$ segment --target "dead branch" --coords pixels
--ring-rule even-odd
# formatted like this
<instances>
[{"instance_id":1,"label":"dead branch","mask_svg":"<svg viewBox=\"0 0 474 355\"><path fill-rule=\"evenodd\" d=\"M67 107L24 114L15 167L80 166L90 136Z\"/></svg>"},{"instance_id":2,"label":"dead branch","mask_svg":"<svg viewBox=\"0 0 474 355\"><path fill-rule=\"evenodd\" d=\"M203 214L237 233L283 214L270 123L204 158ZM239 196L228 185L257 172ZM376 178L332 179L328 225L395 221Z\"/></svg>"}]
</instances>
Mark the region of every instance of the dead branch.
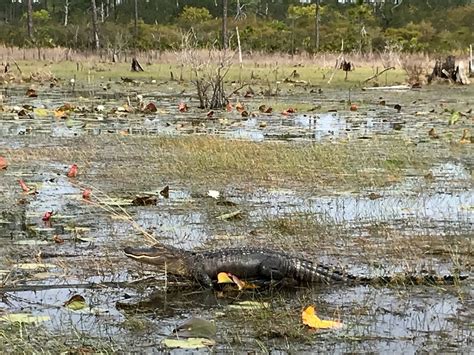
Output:
<instances>
[{"instance_id":1,"label":"dead branch","mask_svg":"<svg viewBox=\"0 0 474 355\"><path fill-rule=\"evenodd\" d=\"M387 68L386 68L379 73L377 73L374 75L370 77L363 81L363 83L367 83L369 81L378 77L384 73L385 72L389 70L392 70L396 68L394 67L389 67Z\"/></svg>"}]
</instances>

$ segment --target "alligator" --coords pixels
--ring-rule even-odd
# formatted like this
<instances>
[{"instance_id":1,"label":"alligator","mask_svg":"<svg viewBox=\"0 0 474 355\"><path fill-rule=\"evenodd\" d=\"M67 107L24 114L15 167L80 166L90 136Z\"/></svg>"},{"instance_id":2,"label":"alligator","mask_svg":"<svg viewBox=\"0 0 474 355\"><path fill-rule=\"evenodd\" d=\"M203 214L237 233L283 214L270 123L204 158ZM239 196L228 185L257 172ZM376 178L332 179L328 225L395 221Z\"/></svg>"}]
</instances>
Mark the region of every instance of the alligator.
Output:
<instances>
[{"instance_id":1,"label":"alligator","mask_svg":"<svg viewBox=\"0 0 474 355\"><path fill-rule=\"evenodd\" d=\"M126 247L124 251L126 256L140 262L157 266L169 275L173 275L195 281L205 288L212 288L216 286L218 273L225 272L236 276L242 280L255 282L259 284L274 284L278 283L287 284L302 284L339 282L360 284L381 283L385 284L399 280L404 282L417 283L452 283L457 280L466 278L466 276L456 275L437 276L430 273L414 274L406 274L395 276L362 277L349 274L340 269L307 260L303 258L282 252L269 249L247 247L219 249L211 251L188 251L156 243L153 247L141 248Z\"/></svg>"}]
</instances>

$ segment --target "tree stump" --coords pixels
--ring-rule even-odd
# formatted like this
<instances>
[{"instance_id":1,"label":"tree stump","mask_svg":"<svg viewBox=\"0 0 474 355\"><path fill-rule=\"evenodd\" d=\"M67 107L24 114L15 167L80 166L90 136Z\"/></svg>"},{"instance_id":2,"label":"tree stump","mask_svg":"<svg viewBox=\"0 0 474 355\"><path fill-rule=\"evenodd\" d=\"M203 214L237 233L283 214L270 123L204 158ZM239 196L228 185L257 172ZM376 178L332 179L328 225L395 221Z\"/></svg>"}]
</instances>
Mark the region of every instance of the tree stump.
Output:
<instances>
[{"instance_id":1,"label":"tree stump","mask_svg":"<svg viewBox=\"0 0 474 355\"><path fill-rule=\"evenodd\" d=\"M451 82L462 84L469 84L467 78L464 72L464 68L462 63L456 64L456 60L454 56L447 56L443 62L441 59L436 60L436 62L432 72L428 77L428 83L431 83L435 79L440 79L447 80Z\"/></svg>"},{"instance_id":2,"label":"tree stump","mask_svg":"<svg viewBox=\"0 0 474 355\"><path fill-rule=\"evenodd\" d=\"M144 71L144 70L136 58L133 58L132 60L131 67L131 71L135 72L139 72Z\"/></svg>"}]
</instances>

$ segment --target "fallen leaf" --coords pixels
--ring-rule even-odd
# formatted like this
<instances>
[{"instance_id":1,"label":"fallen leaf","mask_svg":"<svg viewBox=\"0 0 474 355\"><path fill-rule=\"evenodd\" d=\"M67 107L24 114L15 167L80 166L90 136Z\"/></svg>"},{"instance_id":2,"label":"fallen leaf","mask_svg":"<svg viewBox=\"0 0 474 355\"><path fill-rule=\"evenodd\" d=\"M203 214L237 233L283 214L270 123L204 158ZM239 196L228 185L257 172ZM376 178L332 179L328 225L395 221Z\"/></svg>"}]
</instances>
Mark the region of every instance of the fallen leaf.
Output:
<instances>
[{"instance_id":1,"label":"fallen leaf","mask_svg":"<svg viewBox=\"0 0 474 355\"><path fill-rule=\"evenodd\" d=\"M312 306L308 306L302 313L302 323L314 329L337 329L342 328L343 324L341 322L329 320L321 320L315 313L315 308Z\"/></svg>"},{"instance_id":2,"label":"fallen leaf","mask_svg":"<svg viewBox=\"0 0 474 355\"><path fill-rule=\"evenodd\" d=\"M52 238L55 243L60 244L64 243L64 239L60 236L58 235L54 235L53 238Z\"/></svg>"},{"instance_id":3,"label":"fallen leaf","mask_svg":"<svg viewBox=\"0 0 474 355\"><path fill-rule=\"evenodd\" d=\"M217 276L217 283L219 284L230 283L234 283L234 281L232 280L227 272L219 272Z\"/></svg>"},{"instance_id":4,"label":"fallen leaf","mask_svg":"<svg viewBox=\"0 0 474 355\"><path fill-rule=\"evenodd\" d=\"M210 339L204 338L188 338L184 339L165 339L161 342L163 346L170 348L193 349L200 348L210 347L215 345L215 341Z\"/></svg>"},{"instance_id":5,"label":"fallen leaf","mask_svg":"<svg viewBox=\"0 0 474 355\"><path fill-rule=\"evenodd\" d=\"M350 109L350 111L357 111L358 110L358 106L355 104L351 104Z\"/></svg>"},{"instance_id":6,"label":"fallen leaf","mask_svg":"<svg viewBox=\"0 0 474 355\"><path fill-rule=\"evenodd\" d=\"M449 125L453 125L459 121L461 117L461 116L460 112L456 111L454 111L451 115L449 120L448 123Z\"/></svg>"},{"instance_id":7,"label":"fallen leaf","mask_svg":"<svg viewBox=\"0 0 474 355\"><path fill-rule=\"evenodd\" d=\"M231 112L233 108L232 104L229 102L226 104L226 110L227 112Z\"/></svg>"},{"instance_id":8,"label":"fallen leaf","mask_svg":"<svg viewBox=\"0 0 474 355\"><path fill-rule=\"evenodd\" d=\"M428 136L429 134L430 138L435 139L439 139L439 136L435 130L435 128L431 128L428 133Z\"/></svg>"},{"instance_id":9,"label":"fallen leaf","mask_svg":"<svg viewBox=\"0 0 474 355\"><path fill-rule=\"evenodd\" d=\"M207 114L206 114L208 118L209 118L213 117L214 113L213 109L212 111L211 109L210 112L209 110Z\"/></svg>"},{"instance_id":10,"label":"fallen leaf","mask_svg":"<svg viewBox=\"0 0 474 355\"><path fill-rule=\"evenodd\" d=\"M132 200L132 204L136 206L140 206L155 205L157 204L158 199L156 195L145 195L141 196L137 196Z\"/></svg>"},{"instance_id":11,"label":"fallen leaf","mask_svg":"<svg viewBox=\"0 0 474 355\"><path fill-rule=\"evenodd\" d=\"M209 190L208 192L208 196L209 196L215 199L218 199L220 195L220 192L215 190Z\"/></svg>"},{"instance_id":12,"label":"fallen leaf","mask_svg":"<svg viewBox=\"0 0 474 355\"><path fill-rule=\"evenodd\" d=\"M242 219L242 214L241 210L237 210L229 213L223 214L217 217L217 219L223 220L238 219Z\"/></svg>"},{"instance_id":13,"label":"fallen leaf","mask_svg":"<svg viewBox=\"0 0 474 355\"><path fill-rule=\"evenodd\" d=\"M231 309L238 310L246 309L244 310L251 310L267 308L269 307L269 303L267 302L247 301L243 301L232 304L231 303L228 307Z\"/></svg>"},{"instance_id":14,"label":"fallen leaf","mask_svg":"<svg viewBox=\"0 0 474 355\"><path fill-rule=\"evenodd\" d=\"M77 176L78 172L78 168L77 164L72 164L70 167L68 172L67 173L67 177L71 178L75 178Z\"/></svg>"},{"instance_id":15,"label":"fallen leaf","mask_svg":"<svg viewBox=\"0 0 474 355\"><path fill-rule=\"evenodd\" d=\"M38 96L38 95L35 89L31 88L29 88L26 92L26 96L29 97L34 98Z\"/></svg>"},{"instance_id":16,"label":"fallen leaf","mask_svg":"<svg viewBox=\"0 0 474 355\"><path fill-rule=\"evenodd\" d=\"M22 190L27 193L31 190L30 189L22 179L19 179L18 181Z\"/></svg>"},{"instance_id":17,"label":"fallen leaf","mask_svg":"<svg viewBox=\"0 0 474 355\"><path fill-rule=\"evenodd\" d=\"M468 129L467 128L463 130L463 134L460 140L460 143L463 144L471 143L472 139L470 136L470 133Z\"/></svg>"},{"instance_id":18,"label":"fallen leaf","mask_svg":"<svg viewBox=\"0 0 474 355\"><path fill-rule=\"evenodd\" d=\"M49 211L45 212L45 213L42 218L43 221L49 221L53 215L54 213L54 211Z\"/></svg>"},{"instance_id":19,"label":"fallen leaf","mask_svg":"<svg viewBox=\"0 0 474 355\"><path fill-rule=\"evenodd\" d=\"M81 310L87 307L86 301L85 301L84 297L78 294L77 294L73 296L66 302L62 305L69 309L75 311Z\"/></svg>"},{"instance_id":20,"label":"fallen leaf","mask_svg":"<svg viewBox=\"0 0 474 355\"><path fill-rule=\"evenodd\" d=\"M165 186L159 193L163 197L168 199L169 197L169 193L170 189L169 186Z\"/></svg>"},{"instance_id":21,"label":"fallen leaf","mask_svg":"<svg viewBox=\"0 0 474 355\"><path fill-rule=\"evenodd\" d=\"M13 243L16 245L31 245L29 246L44 245L49 244L49 242L45 240L25 239L27 240L20 240Z\"/></svg>"},{"instance_id":22,"label":"fallen leaf","mask_svg":"<svg viewBox=\"0 0 474 355\"><path fill-rule=\"evenodd\" d=\"M177 333L178 337L193 338L202 338L213 339L216 335L217 330L214 322L207 320L199 318L191 318L173 330L173 333Z\"/></svg>"},{"instance_id":23,"label":"fallen leaf","mask_svg":"<svg viewBox=\"0 0 474 355\"><path fill-rule=\"evenodd\" d=\"M242 113L245 109L244 105L242 103L238 102L235 107L237 111L237 112Z\"/></svg>"},{"instance_id":24,"label":"fallen leaf","mask_svg":"<svg viewBox=\"0 0 474 355\"><path fill-rule=\"evenodd\" d=\"M49 113L45 108L35 108L33 111L35 115L35 116L40 117L47 117Z\"/></svg>"},{"instance_id":25,"label":"fallen leaf","mask_svg":"<svg viewBox=\"0 0 474 355\"><path fill-rule=\"evenodd\" d=\"M11 313L13 314L2 315L4 316L0 317L0 321L3 321L13 323L37 323L46 321L50 320L50 316L40 315L36 316L28 313Z\"/></svg>"},{"instance_id":26,"label":"fallen leaf","mask_svg":"<svg viewBox=\"0 0 474 355\"><path fill-rule=\"evenodd\" d=\"M236 284L239 290L250 289L254 289L258 288L257 286L239 279L237 276L230 273L222 272L220 272L217 276L217 282L218 284L229 283Z\"/></svg>"},{"instance_id":27,"label":"fallen leaf","mask_svg":"<svg viewBox=\"0 0 474 355\"><path fill-rule=\"evenodd\" d=\"M6 159L0 156L0 170L6 169L8 167L8 163Z\"/></svg>"},{"instance_id":28,"label":"fallen leaf","mask_svg":"<svg viewBox=\"0 0 474 355\"><path fill-rule=\"evenodd\" d=\"M143 111L146 113L153 113L157 112L157 109L156 105L152 102L149 103L145 106Z\"/></svg>"},{"instance_id":29,"label":"fallen leaf","mask_svg":"<svg viewBox=\"0 0 474 355\"><path fill-rule=\"evenodd\" d=\"M188 111L188 107L186 103L180 102L178 106L179 113L180 112L186 112Z\"/></svg>"},{"instance_id":30,"label":"fallen leaf","mask_svg":"<svg viewBox=\"0 0 474 355\"><path fill-rule=\"evenodd\" d=\"M33 270L42 269L55 268L58 266L54 264L44 263L19 263L21 264L16 264L15 267L16 268L23 270Z\"/></svg>"},{"instance_id":31,"label":"fallen leaf","mask_svg":"<svg viewBox=\"0 0 474 355\"><path fill-rule=\"evenodd\" d=\"M57 118L67 118L67 113L64 111L58 109L54 111L54 116Z\"/></svg>"},{"instance_id":32,"label":"fallen leaf","mask_svg":"<svg viewBox=\"0 0 474 355\"><path fill-rule=\"evenodd\" d=\"M82 198L86 200L89 200L91 196L92 191L90 190L92 189L85 189L82 193Z\"/></svg>"}]
</instances>

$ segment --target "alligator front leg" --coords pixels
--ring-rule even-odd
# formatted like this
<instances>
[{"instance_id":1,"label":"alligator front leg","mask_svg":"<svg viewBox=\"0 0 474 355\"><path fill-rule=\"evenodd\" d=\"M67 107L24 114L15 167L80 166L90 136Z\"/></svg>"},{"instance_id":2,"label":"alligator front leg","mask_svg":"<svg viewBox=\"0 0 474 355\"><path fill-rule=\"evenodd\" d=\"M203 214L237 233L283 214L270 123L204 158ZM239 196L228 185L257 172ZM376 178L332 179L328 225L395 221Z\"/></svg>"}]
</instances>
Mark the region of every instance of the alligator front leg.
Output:
<instances>
[{"instance_id":1,"label":"alligator front leg","mask_svg":"<svg viewBox=\"0 0 474 355\"><path fill-rule=\"evenodd\" d=\"M194 273L194 277L195 279L202 287L207 288L213 288L213 283L211 278L206 272L202 271L197 271Z\"/></svg>"}]
</instances>

